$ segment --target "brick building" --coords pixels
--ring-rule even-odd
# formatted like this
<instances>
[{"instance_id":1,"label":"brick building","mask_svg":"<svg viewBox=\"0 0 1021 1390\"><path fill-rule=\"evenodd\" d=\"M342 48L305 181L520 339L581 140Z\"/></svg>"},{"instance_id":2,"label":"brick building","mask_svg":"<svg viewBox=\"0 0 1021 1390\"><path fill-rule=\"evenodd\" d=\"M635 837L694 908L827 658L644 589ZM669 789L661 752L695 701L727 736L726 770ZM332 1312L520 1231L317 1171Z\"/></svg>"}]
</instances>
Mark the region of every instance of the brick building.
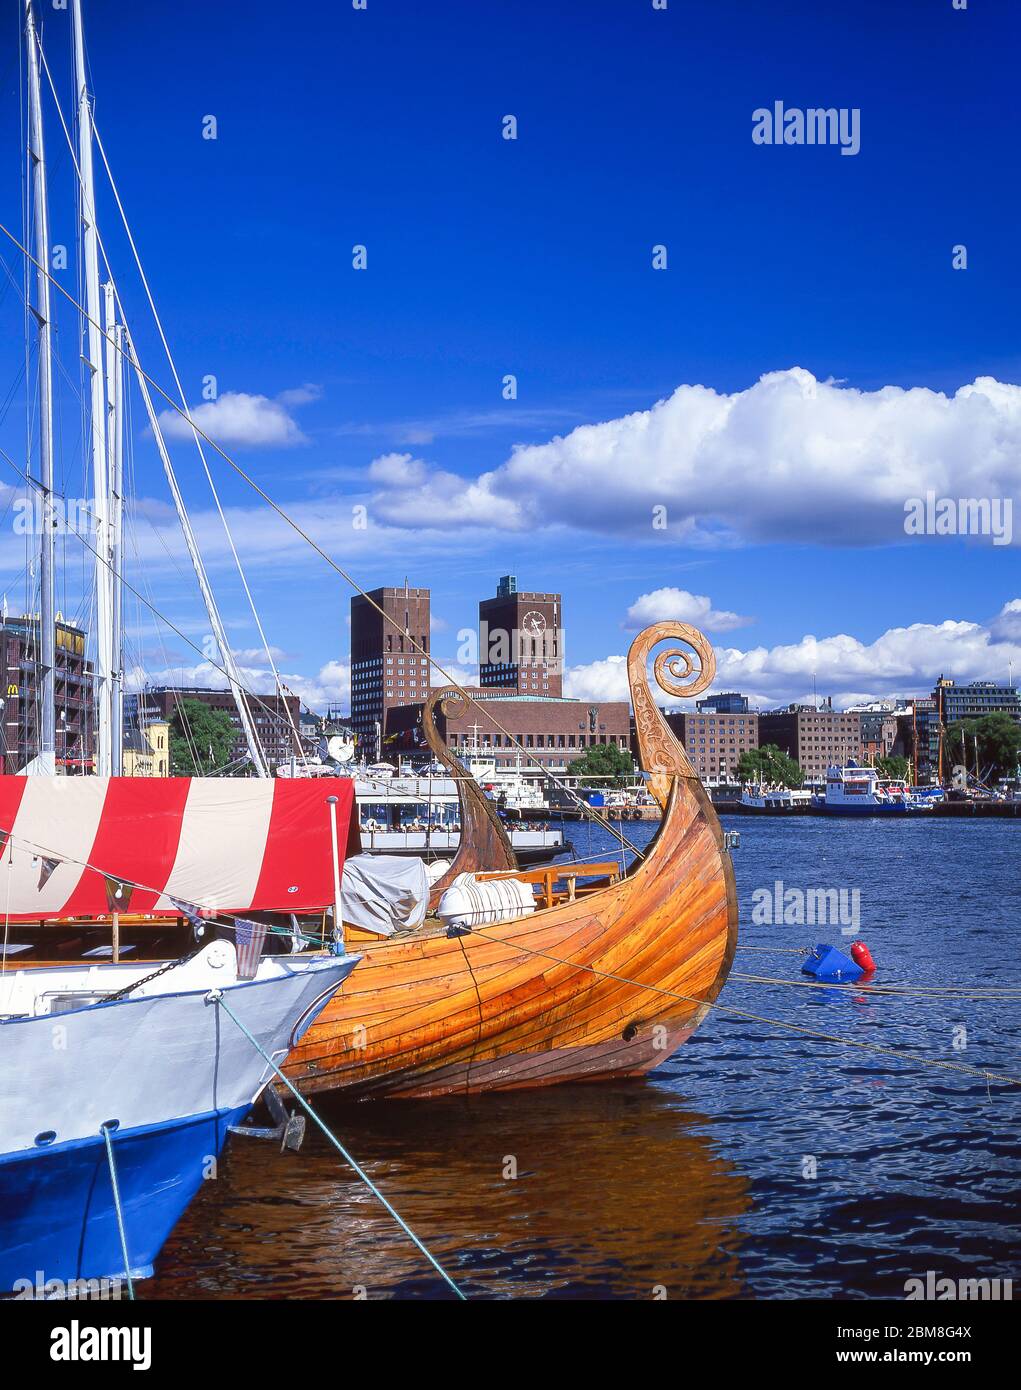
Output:
<instances>
[{"instance_id":1,"label":"brick building","mask_svg":"<svg viewBox=\"0 0 1021 1390\"><path fill-rule=\"evenodd\" d=\"M261 746L270 764L281 763L301 754L300 739L295 736L295 730L300 729L299 716L300 701L296 695L279 696L250 694L246 697L252 721ZM244 731L232 692L228 690L211 690L202 688L150 687L137 698L138 725L143 728L156 719L171 721L179 704L186 700L196 701L228 715L236 733L232 757L237 761L247 755L248 747Z\"/></svg>"},{"instance_id":2,"label":"brick building","mask_svg":"<svg viewBox=\"0 0 1021 1390\"><path fill-rule=\"evenodd\" d=\"M409 587L407 582L400 588L376 588L366 597L357 594L351 601L351 722L363 751L368 757L379 757L381 740L387 729L389 710L427 698L430 688L430 664L426 655L430 650L430 589ZM370 599L384 611L379 612Z\"/></svg>"},{"instance_id":3,"label":"brick building","mask_svg":"<svg viewBox=\"0 0 1021 1390\"><path fill-rule=\"evenodd\" d=\"M570 763L593 746L611 744L627 752L630 744L630 713L627 701L594 703L566 698L546 698L479 689L470 692L480 704L469 704L466 710L448 718L437 708L437 727L450 748L463 756L475 743L492 752L497 766L513 767L519 754L508 734L518 740L527 753L545 768L569 771ZM389 711L387 727L393 741L388 750L397 753L425 748L421 727L423 701Z\"/></svg>"},{"instance_id":4,"label":"brick building","mask_svg":"<svg viewBox=\"0 0 1021 1390\"><path fill-rule=\"evenodd\" d=\"M834 712L828 705L821 709L804 705L791 705L785 709L760 713L758 717L759 745L774 744L797 762L808 780L823 779L829 765L842 765L861 757L860 715L852 712Z\"/></svg>"},{"instance_id":5,"label":"brick building","mask_svg":"<svg viewBox=\"0 0 1021 1390\"><path fill-rule=\"evenodd\" d=\"M735 780L741 754L759 745L759 716L752 712L719 713L711 708L712 700L698 703L696 714L682 712L667 714L667 721L675 735L684 747L694 769L703 781L724 782Z\"/></svg>"},{"instance_id":6,"label":"brick building","mask_svg":"<svg viewBox=\"0 0 1021 1390\"><path fill-rule=\"evenodd\" d=\"M867 761L893 756L898 738L898 712L892 709L887 711L865 710L858 710L861 735L861 755Z\"/></svg>"},{"instance_id":7,"label":"brick building","mask_svg":"<svg viewBox=\"0 0 1021 1390\"><path fill-rule=\"evenodd\" d=\"M524 694L553 698L562 697L563 645L561 594L518 590L515 576L508 575L499 579L496 597L482 600L479 605L479 643L480 685L484 688L504 688Z\"/></svg>"},{"instance_id":8,"label":"brick building","mask_svg":"<svg viewBox=\"0 0 1021 1390\"><path fill-rule=\"evenodd\" d=\"M2 771L15 774L38 754L40 719L38 679L39 619L35 615L0 619L0 714ZM93 669L86 655L86 632L58 617L56 621L55 748L57 770L73 774L93 771Z\"/></svg>"}]
</instances>

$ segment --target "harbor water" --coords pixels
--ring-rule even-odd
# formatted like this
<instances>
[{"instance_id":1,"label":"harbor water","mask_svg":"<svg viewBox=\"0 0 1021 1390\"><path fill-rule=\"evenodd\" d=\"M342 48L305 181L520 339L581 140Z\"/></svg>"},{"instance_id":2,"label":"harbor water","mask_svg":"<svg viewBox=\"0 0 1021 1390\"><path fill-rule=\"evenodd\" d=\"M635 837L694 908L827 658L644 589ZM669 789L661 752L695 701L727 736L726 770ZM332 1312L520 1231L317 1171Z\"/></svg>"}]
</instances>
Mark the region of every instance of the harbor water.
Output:
<instances>
[{"instance_id":1,"label":"harbor water","mask_svg":"<svg viewBox=\"0 0 1021 1390\"><path fill-rule=\"evenodd\" d=\"M846 821L743 817L726 823L742 835L734 857L741 904L741 942L730 980L716 1009L682 1049L646 1080L427 1102L318 1103L332 1128L469 1295L476 1298L904 1298L908 1281L935 1278L1016 1279L1021 1215L1021 1089L942 1067L897 1059L904 1053L1021 1077L1021 1024L1017 1002L922 991L1021 987L1017 934L1021 903L1018 863L1021 829L1014 821ZM235 1139L138 1292L142 1298L449 1298L449 1291L312 1125L300 1154L280 1154L273 1143ZM855 988L802 988L798 950L822 940L846 947L856 935L867 942L879 968L875 983L920 992L879 997ZM814 888L845 890L840 902L857 920L820 925L768 919L785 894ZM613 841L597 827L570 826L577 854L609 855ZM623 831L639 846L652 837L655 825L628 822ZM809 1036L819 1032L889 1050L878 1053Z\"/></svg>"}]
</instances>

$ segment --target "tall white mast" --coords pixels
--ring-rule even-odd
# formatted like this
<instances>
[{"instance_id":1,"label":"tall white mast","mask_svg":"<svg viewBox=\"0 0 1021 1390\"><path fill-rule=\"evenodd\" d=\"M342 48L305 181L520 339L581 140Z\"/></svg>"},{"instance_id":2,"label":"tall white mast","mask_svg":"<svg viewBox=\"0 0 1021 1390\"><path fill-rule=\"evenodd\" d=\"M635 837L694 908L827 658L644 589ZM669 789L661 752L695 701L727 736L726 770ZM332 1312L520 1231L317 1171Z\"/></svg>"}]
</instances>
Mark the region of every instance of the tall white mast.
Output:
<instances>
[{"instance_id":1,"label":"tall white mast","mask_svg":"<svg viewBox=\"0 0 1021 1390\"><path fill-rule=\"evenodd\" d=\"M134 366L148 419L163 465L212 629L220 654L222 668L226 674L242 724L254 770L259 777L268 777L269 771L236 663L208 579L155 409L147 381L141 370L130 332L125 325L122 330L129 362Z\"/></svg>"},{"instance_id":2,"label":"tall white mast","mask_svg":"<svg viewBox=\"0 0 1021 1390\"><path fill-rule=\"evenodd\" d=\"M117 324L114 285L109 281L104 287L104 324L106 335L106 391L108 415L107 435L109 484L110 566L109 574L112 590L111 618L111 775L120 776L123 772L123 709L122 606L123 586L121 581L123 508L122 503L124 421L123 404L123 328Z\"/></svg>"},{"instance_id":3,"label":"tall white mast","mask_svg":"<svg viewBox=\"0 0 1021 1390\"><path fill-rule=\"evenodd\" d=\"M91 446L93 479L96 567L97 627L96 701L97 707L95 770L98 776L111 775L112 671L112 641L113 627L109 524L109 489L103 368L104 359L93 166L93 123L86 78L80 0L73 0L73 41L77 106L82 229L85 276L88 351L86 360L91 380Z\"/></svg>"},{"instance_id":4,"label":"tall white mast","mask_svg":"<svg viewBox=\"0 0 1021 1390\"><path fill-rule=\"evenodd\" d=\"M40 457L39 480L41 497L40 580L41 586L37 673L40 715L40 735L38 757L30 766L31 771L51 775L55 774L55 664L53 466L51 309L48 271L50 262L47 189L41 105L39 56L31 0L26 5L30 123L29 150L33 181L35 226L35 257L38 265L34 311L38 326L40 413Z\"/></svg>"}]
</instances>

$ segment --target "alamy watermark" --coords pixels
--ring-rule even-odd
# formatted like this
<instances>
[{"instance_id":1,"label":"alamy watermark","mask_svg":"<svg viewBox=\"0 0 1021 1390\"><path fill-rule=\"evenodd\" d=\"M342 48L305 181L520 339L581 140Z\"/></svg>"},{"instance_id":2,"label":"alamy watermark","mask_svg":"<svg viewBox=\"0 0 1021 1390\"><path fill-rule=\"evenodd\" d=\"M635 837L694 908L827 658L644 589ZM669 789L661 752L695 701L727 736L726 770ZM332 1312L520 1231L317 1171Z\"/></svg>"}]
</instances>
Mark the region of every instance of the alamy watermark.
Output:
<instances>
[{"instance_id":1,"label":"alamy watermark","mask_svg":"<svg viewBox=\"0 0 1021 1390\"><path fill-rule=\"evenodd\" d=\"M483 619L478 629L466 628L458 630L457 660L463 664L498 667L541 665L554 674L563 671L565 644L565 631L563 627L548 623L543 612L536 610L524 614L521 628L509 629L491 626Z\"/></svg>"},{"instance_id":2,"label":"alamy watermark","mask_svg":"<svg viewBox=\"0 0 1021 1390\"><path fill-rule=\"evenodd\" d=\"M860 149L860 108L807 108L785 107L783 100L776 100L771 108L757 108L752 114L752 141L761 145L786 145L790 146L821 145L839 146L841 155L856 155Z\"/></svg>"},{"instance_id":3,"label":"alamy watermark","mask_svg":"<svg viewBox=\"0 0 1021 1390\"><path fill-rule=\"evenodd\" d=\"M101 1278L65 1280L47 1276L43 1270L37 1270L34 1277L24 1277L15 1281L12 1290L15 1299L47 1301L52 1300L74 1300L97 1301L121 1300L124 1284L120 1278Z\"/></svg>"},{"instance_id":4,"label":"alamy watermark","mask_svg":"<svg viewBox=\"0 0 1021 1390\"><path fill-rule=\"evenodd\" d=\"M905 517L904 530L907 535L954 536L990 536L994 545L1010 545L1012 541L1012 498L951 498L937 497L935 491L929 489L923 497L908 498L904 504Z\"/></svg>"},{"instance_id":5,"label":"alamy watermark","mask_svg":"<svg viewBox=\"0 0 1021 1390\"><path fill-rule=\"evenodd\" d=\"M750 920L756 925L822 925L841 928L843 934L855 934L861 927L861 889L786 887L782 880L776 880L771 888L757 888L752 895L753 907Z\"/></svg>"},{"instance_id":6,"label":"alamy watermark","mask_svg":"<svg viewBox=\"0 0 1021 1390\"><path fill-rule=\"evenodd\" d=\"M52 494L50 502L50 527L55 534L72 534L88 536L95 528L92 504L87 498L66 498ZM29 496L17 498L12 508L14 534L36 536L42 535L47 524L43 498L38 492Z\"/></svg>"},{"instance_id":7,"label":"alamy watermark","mask_svg":"<svg viewBox=\"0 0 1021 1390\"><path fill-rule=\"evenodd\" d=\"M1012 1279L988 1278L956 1278L940 1277L935 1271L929 1270L921 1277L913 1277L906 1280L904 1286L906 1300L945 1301L1013 1301Z\"/></svg>"}]
</instances>

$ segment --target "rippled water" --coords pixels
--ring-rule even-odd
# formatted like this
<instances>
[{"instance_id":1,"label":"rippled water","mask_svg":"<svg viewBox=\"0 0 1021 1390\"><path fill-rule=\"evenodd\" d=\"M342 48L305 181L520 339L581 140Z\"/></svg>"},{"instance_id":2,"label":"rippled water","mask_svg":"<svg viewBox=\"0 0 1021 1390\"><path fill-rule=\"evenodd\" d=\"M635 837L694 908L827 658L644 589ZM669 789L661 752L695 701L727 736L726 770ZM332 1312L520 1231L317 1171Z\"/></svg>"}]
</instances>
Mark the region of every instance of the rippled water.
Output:
<instances>
[{"instance_id":1,"label":"rippled water","mask_svg":"<svg viewBox=\"0 0 1021 1390\"><path fill-rule=\"evenodd\" d=\"M467 1292L476 1297L648 1298L660 1287L671 1297L903 1297L906 1278L940 1277L1021 1278L1018 1260L1021 1089L809 1038L720 1010L649 1080L444 1101L320 1104L331 1125ZM1011 821L904 823L740 818L736 864L742 927L735 973L799 980L797 949L823 939L841 945L840 928L753 924L753 892L761 887L859 889L861 930L880 968L875 983L941 987L1021 986L1018 958L1020 826ZM280 1155L271 1143L233 1140L219 1172L186 1215L141 1293L147 1297L442 1297L450 1293L312 1126L301 1153ZM864 997L851 988L821 991L732 979L719 1003L774 1020L940 1061L960 1062L1021 1077L1019 1006L987 1000ZM606 849L598 831L572 826L578 853ZM640 844L654 827L629 824L625 831ZM511 1158L518 1177L503 1176Z\"/></svg>"}]
</instances>

